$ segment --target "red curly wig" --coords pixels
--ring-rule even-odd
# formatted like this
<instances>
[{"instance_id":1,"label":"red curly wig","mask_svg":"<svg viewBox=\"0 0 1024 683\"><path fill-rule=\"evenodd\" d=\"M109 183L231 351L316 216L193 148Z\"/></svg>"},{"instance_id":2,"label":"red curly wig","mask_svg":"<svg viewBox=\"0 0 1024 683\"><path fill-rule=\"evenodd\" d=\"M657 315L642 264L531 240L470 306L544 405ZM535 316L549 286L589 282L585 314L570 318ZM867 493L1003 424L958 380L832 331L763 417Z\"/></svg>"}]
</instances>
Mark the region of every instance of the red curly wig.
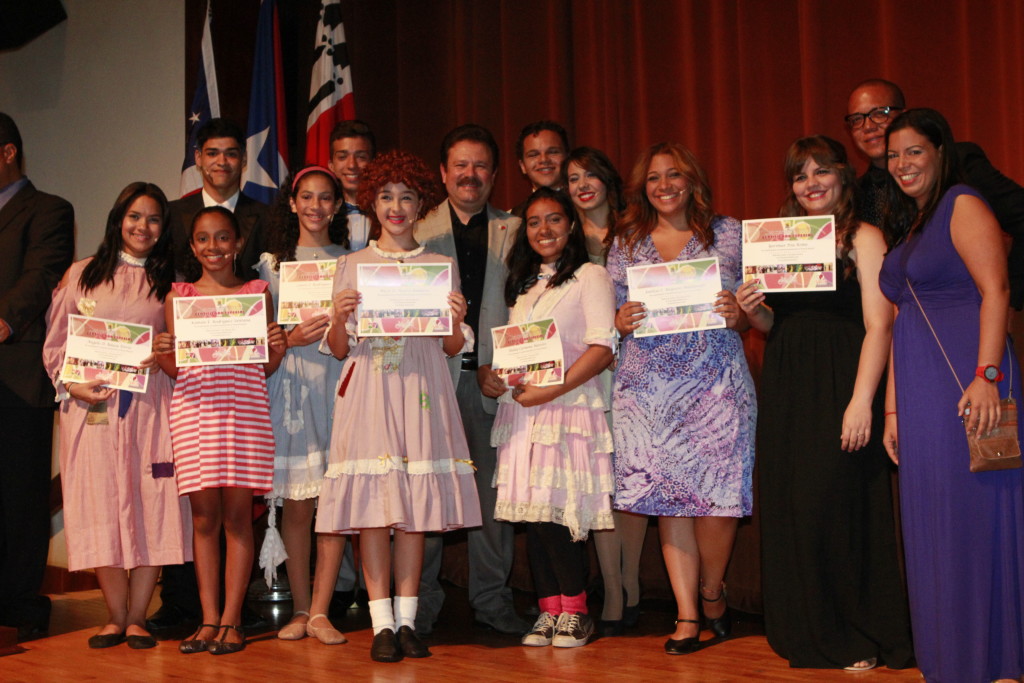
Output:
<instances>
[{"instance_id":1,"label":"red curly wig","mask_svg":"<svg viewBox=\"0 0 1024 683\"><path fill-rule=\"evenodd\" d=\"M377 195L382 188L389 183L403 183L418 195L421 203L417 217L417 221L423 218L428 212L439 204L443 197L437 177L422 159L408 152L397 150L382 153L371 161L363 171L357 196L359 209L369 217L371 224L370 239L377 239L381 233L381 227L374 206Z\"/></svg>"}]
</instances>

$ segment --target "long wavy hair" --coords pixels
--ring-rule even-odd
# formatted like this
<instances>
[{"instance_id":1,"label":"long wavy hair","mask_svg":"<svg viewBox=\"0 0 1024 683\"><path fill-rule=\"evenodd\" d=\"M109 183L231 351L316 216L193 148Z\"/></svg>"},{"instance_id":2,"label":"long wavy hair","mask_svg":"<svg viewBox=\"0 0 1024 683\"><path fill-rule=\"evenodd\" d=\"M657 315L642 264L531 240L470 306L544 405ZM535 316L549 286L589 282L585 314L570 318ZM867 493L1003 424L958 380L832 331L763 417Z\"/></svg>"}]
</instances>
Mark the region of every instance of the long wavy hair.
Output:
<instances>
[{"instance_id":1,"label":"long wavy hair","mask_svg":"<svg viewBox=\"0 0 1024 683\"><path fill-rule=\"evenodd\" d=\"M641 241L651 234L658 222L658 214L647 197L646 184L648 170L654 157L663 154L669 155L687 182L691 197L686 209L687 224L706 250L714 244L715 238L711 225L714 214L711 189L708 185L705 173L690 150L681 144L670 142L659 142L642 152L633 167L625 189L626 209L616 229L616 237L629 254L633 253Z\"/></svg>"},{"instance_id":2,"label":"long wavy hair","mask_svg":"<svg viewBox=\"0 0 1024 683\"><path fill-rule=\"evenodd\" d=\"M531 207L538 202L545 199L557 202L561 207L570 225L565 247L555 263L555 273L548 282L547 288L554 288L573 278L577 269L589 260L581 223L570 198L566 192L545 187L540 187L530 195L524 208L524 223L516 234L515 240L506 260L509 272L504 291L505 301L508 306L513 307L519 295L529 290L538 280L542 259L529 243L527 226Z\"/></svg>"},{"instance_id":3,"label":"long wavy hair","mask_svg":"<svg viewBox=\"0 0 1024 683\"><path fill-rule=\"evenodd\" d=\"M939 175L924 206L919 210L915 200L904 193L891 174L887 175L884 191L885 208L881 227L891 247L896 245L928 222L942 197L953 185L964 182L954 147L955 143L950 126L941 113L930 108L916 108L907 110L894 119L885 132L887 149L891 135L896 131L911 128L926 138L936 149L940 157Z\"/></svg>"},{"instance_id":4,"label":"long wavy hair","mask_svg":"<svg viewBox=\"0 0 1024 683\"><path fill-rule=\"evenodd\" d=\"M126 215L135 201L144 196L155 200L160 208L161 222L161 232L146 260L144 268L150 288L149 295L163 301L175 278L169 221L168 201L163 191L155 184L143 182L132 182L122 190L109 213L103 239L94 257L84 268L81 277L82 289L87 292L106 282L113 282L115 272L123 246L122 227Z\"/></svg>"},{"instance_id":5,"label":"long wavy hair","mask_svg":"<svg viewBox=\"0 0 1024 683\"><path fill-rule=\"evenodd\" d=\"M793 178L802 172L807 160L812 159L821 167L830 169L835 172L841 184L838 200L832 211L835 218L836 237L840 247L840 255L845 265L846 275L851 273L854 265L848 257L853 248L853 241L858 225L855 201L856 173L849 163L845 147L834 139L821 135L813 135L796 140L791 144L786 153L783 171L783 178L789 191L779 211L780 216L787 217L808 215L793 192Z\"/></svg>"},{"instance_id":6,"label":"long wavy hair","mask_svg":"<svg viewBox=\"0 0 1024 683\"><path fill-rule=\"evenodd\" d=\"M420 220L432 209L440 203L442 196L436 175L419 156L400 150L384 152L368 164L362 173L357 199L360 210L369 217L371 224L369 239L378 239L383 229L376 214L375 203L377 195L382 188L389 183L404 184L418 195L420 202L420 207L416 220Z\"/></svg>"},{"instance_id":7,"label":"long wavy hair","mask_svg":"<svg viewBox=\"0 0 1024 683\"><path fill-rule=\"evenodd\" d=\"M305 173L293 191L292 187L295 174L289 175L282 186L273 207L269 223L268 250L275 258L275 270L279 270L280 262L295 261L296 248L300 234L299 217L291 208L290 201L297 196L307 178L315 175L325 177L329 180L334 191L335 201L342 196L340 184L334 174L321 170L313 170ZM348 247L347 220L332 220L328 230L328 236L332 243Z\"/></svg>"},{"instance_id":8,"label":"long wavy hair","mask_svg":"<svg viewBox=\"0 0 1024 683\"><path fill-rule=\"evenodd\" d=\"M575 163L587 172L594 173L606 188L608 206L609 208L607 233L603 242L603 255L606 256L614 239L616 227L621 217L624 208L623 193L623 185L621 177L605 153L598 149L581 145L570 152L563 163L562 170L562 178L568 178L568 167L570 163Z\"/></svg>"}]
</instances>

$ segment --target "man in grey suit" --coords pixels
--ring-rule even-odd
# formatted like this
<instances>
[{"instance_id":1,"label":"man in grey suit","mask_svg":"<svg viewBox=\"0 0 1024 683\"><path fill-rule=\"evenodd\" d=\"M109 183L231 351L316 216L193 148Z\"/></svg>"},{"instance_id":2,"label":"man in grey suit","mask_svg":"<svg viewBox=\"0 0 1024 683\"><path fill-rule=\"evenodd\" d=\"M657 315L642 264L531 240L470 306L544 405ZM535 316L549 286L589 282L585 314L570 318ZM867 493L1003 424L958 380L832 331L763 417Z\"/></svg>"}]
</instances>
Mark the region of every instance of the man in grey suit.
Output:
<instances>
[{"instance_id":1,"label":"man in grey suit","mask_svg":"<svg viewBox=\"0 0 1024 683\"><path fill-rule=\"evenodd\" d=\"M54 415L54 388L43 366L41 355L46 329L45 313L50 303L52 291L71 262L74 250L74 213L71 204L59 197L38 191L23 173L22 139L13 118L0 111L0 443L4 444L0 452L0 625L17 627L19 641L39 636L47 632L51 601L39 593L44 577L49 544L52 431Z\"/></svg>"},{"instance_id":2,"label":"man in grey suit","mask_svg":"<svg viewBox=\"0 0 1024 683\"><path fill-rule=\"evenodd\" d=\"M506 388L490 370L492 347L490 328L508 323L508 311L502 294L507 273L505 261L520 220L488 204L496 175L500 151L489 130L474 124L464 124L447 133L441 145L441 175L449 198L417 224L417 238L427 249L456 259L468 307L466 321L473 329L476 340L475 352L455 357L449 361L464 427L476 470L476 478L484 526L468 531L469 575L469 596L477 621L502 633L523 634L531 625L514 612L511 589L506 585L515 552L512 525L493 520L496 493L491 485L496 463L496 450L490 446L490 433L496 409L496 399ZM445 596L438 582L441 557L441 537L428 537L421 583L416 629L421 634L431 633Z\"/></svg>"}]
</instances>

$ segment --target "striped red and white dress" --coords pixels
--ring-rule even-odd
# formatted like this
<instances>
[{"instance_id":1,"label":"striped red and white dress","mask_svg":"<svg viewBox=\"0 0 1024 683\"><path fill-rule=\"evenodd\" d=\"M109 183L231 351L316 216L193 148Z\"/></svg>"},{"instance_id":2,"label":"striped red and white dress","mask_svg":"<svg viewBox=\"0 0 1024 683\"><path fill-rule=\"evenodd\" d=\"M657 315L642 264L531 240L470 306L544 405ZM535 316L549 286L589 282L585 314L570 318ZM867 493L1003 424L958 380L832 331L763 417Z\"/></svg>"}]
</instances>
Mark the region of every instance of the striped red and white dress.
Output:
<instances>
[{"instance_id":1,"label":"striped red and white dress","mask_svg":"<svg viewBox=\"0 0 1024 683\"><path fill-rule=\"evenodd\" d=\"M263 364L254 363L222 366L203 366L182 368L179 372L171 403L169 416L178 492L182 495L210 488L225 487L252 488L256 494L268 493L272 488L275 445L270 417L268 396ZM266 289L266 281L252 280L238 290L239 295L261 293ZM178 296L200 296L192 283L173 283Z\"/></svg>"}]
</instances>

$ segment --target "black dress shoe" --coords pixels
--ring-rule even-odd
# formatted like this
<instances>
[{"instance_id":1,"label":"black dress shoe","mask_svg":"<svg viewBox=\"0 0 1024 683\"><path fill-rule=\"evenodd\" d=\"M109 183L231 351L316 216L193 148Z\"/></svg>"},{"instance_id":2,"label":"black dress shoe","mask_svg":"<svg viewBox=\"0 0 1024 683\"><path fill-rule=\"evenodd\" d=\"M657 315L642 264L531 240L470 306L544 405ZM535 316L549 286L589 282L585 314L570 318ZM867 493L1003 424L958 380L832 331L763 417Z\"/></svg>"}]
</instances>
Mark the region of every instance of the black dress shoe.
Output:
<instances>
[{"instance_id":1,"label":"black dress shoe","mask_svg":"<svg viewBox=\"0 0 1024 683\"><path fill-rule=\"evenodd\" d=\"M397 640L403 656L411 658L423 658L430 657L431 653L427 647L421 641L414 630L408 626L404 625L399 628L397 635Z\"/></svg>"},{"instance_id":2,"label":"black dress shoe","mask_svg":"<svg viewBox=\"0 0 1024 683\"><path fill-rule=\"evenodd\" d=\"M128 647L132 649L147 649L155 647L157 645L157 641L150 635L128 635L126 639Z\"/></svg>"},{"instance_id":3,"label":"black dress shoe","mask_svg":"<svg viewBox=\"0 0 1024 683\"><path fill-rule=\"evenodd\" d=\"M90 637L88 641L88 646L93 649L103 649L113 647L126 641L125 632L120 633L97 635Z\"/></svg>"},{"instance_id":4,"label":"black dress shoe","mask_svg":"<svg viewBox=\"0 0 1024 683\"><path fill-rule=\"evenodd\" d=\"M403 656L394 631L390 629L384 629L374 636L371 647L371 660L379 662L397 662L401 660Z\"/></svg>"},{"instance_id":5,"label":"black dress shoe","mask_svg":"<svg viewBox=\"0 0 1024 683\"><path fill-rule=\"evenodd\" d=\"M175 605L165 603L150 617L145 622L145 628L151 632L158 632L169 631L185 627L198 620L197 618L186 613Z\"/></svg>"},{"instance_id":6,"label":"black dress shoe","mask_svg":"<svg viewBox=\"0 0 1024 683\"><path fill-rule=\"evenodd\" d=\"M668 639L665 643L664 648L666 653L672 655L681 655L693 653L700 649L699 630L697 636L680 639ZM699 620L681 619L677 619L674 623L691 623L699 625Z\"/></svg>"}]
</instances>

